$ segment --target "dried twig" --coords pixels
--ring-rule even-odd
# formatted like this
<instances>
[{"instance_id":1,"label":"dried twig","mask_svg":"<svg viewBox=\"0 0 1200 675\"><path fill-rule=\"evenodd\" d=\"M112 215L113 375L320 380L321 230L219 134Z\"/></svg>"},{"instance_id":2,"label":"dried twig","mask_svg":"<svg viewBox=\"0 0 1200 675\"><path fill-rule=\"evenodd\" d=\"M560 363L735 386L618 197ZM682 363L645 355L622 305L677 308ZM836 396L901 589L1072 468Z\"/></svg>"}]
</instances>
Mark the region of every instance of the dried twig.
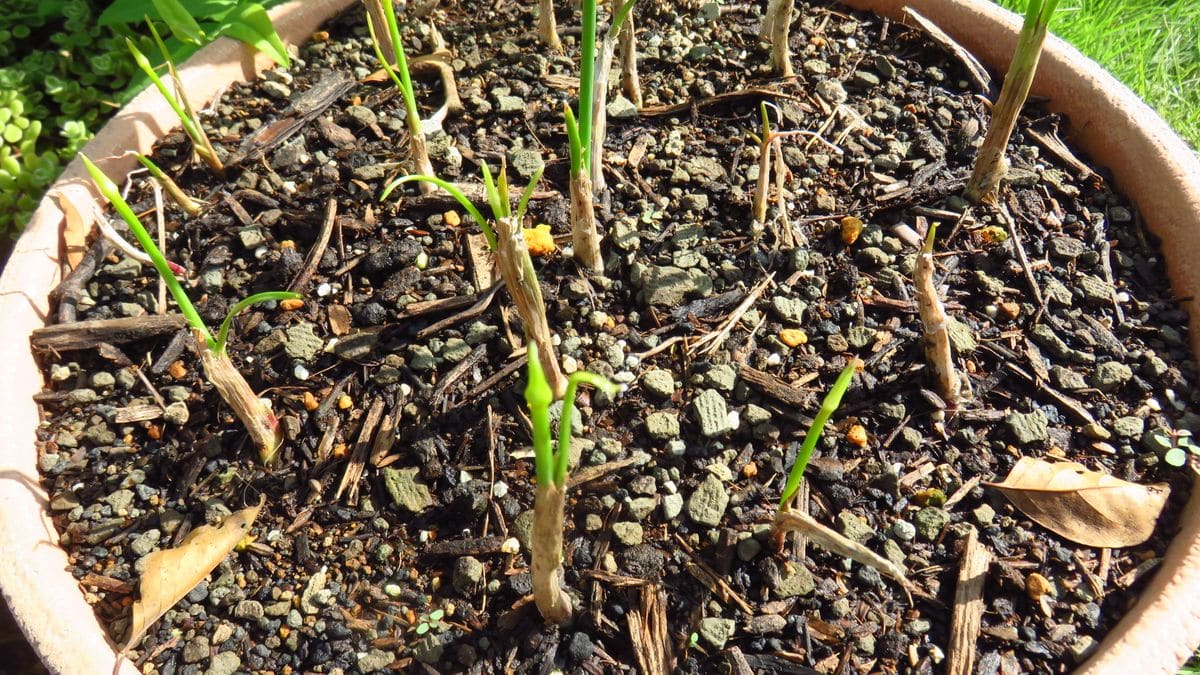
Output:
<instances>
[{"instance_id":1,"label":"dried twig","mask_svg":"<svg viewBox=\"0 0 1200 675\"><path fill-rule=\"evenodd\" d=\"M909 20L932 40L956 58L964 67L968 75L981 93L988 93L991 89L991 79L985 67L969 51L965 49L933 22L909 7L905 7L903 11L905 18Z\"/></svg>"},{"instance_id":2,"label":"dried twig","mask_svg":"<svg viewBox=\"0 0 1200 675\"><path fill-rule=\"evenodd\" d=\"M934 268L932 249L936 229L936 225L930 227L923 249L917 258L914 277L919 312L924 333L926 358L937 382L938 392L950 408L956 408L961 399L962 383L954 366L948 331L948 320L933 278Z\"/></svg>"},{"instance_id":3,"label":"dried twig","mask_svg":"<svg viewBox=\"0 0 1200 675\"><path fill-rule=\"evenodd\" d=\"M818 522L809 516L793 511L781 511L777 512L774 522L775 531L803 533L810 541L836 554L850 558L855 561L872 568L892 578L899 583L911 602L912 583L906 578L904 571L890 561Z\"/></svg>"},{"instance_id":4,"label":"dried twig","mask_svg":"<svg viewBox=\"0 0 1200 675\"><path fill-rule=\"evenodd\" d=\"M974 669L976 645L984 609L983 592L988 568L992 559L990 551L978 541L977 532L972 528L968 535L959 569L950 639L947 654L947 675L969 675Z\"/></svg>"},{"instance_id":5,"label":"dried twig","mask_svg":"<svg viewBox=\"0 0 1200 675\"><path fill-rule=\"evenodd\" d=\"M304 266L289 285L288 290L293 292L304 293L306 288L317 269L330 240L337 213L337 199L331 196L327 201L325 217L318 237L305 260Z\"/></svg>"}]
</instances>

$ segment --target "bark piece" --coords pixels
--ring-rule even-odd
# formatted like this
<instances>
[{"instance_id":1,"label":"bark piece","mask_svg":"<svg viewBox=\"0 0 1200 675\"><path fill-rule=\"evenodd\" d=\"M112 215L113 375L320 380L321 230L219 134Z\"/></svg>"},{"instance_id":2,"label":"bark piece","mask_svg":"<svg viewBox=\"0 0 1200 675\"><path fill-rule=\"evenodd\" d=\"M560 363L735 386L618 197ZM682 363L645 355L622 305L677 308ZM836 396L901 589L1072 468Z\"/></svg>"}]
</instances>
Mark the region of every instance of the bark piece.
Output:
<instances>
[{"instance_id":1,"label":"bark piece","mask_svg":"<svg viewBox=\"0 0 1200 675\"><path fill-rule=\"evenodd\" d=\"M983 544L979 543L977 531L972 528L968 535L961 562L956 589L951 632L947 656L947 675L970 675L973 671L976 649L976 642L979 634L984 606L983 594L988 568L992 560L992 554Z\"/></svg>"}]
</instances>

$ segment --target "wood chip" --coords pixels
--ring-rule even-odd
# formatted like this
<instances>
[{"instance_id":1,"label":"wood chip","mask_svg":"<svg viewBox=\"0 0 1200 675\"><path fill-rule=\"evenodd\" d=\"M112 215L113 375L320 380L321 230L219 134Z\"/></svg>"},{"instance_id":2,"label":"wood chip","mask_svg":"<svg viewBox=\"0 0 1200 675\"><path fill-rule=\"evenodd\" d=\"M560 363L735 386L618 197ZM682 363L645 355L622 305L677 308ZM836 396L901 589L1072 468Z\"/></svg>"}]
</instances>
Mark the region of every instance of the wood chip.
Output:
<instances>
[{"instance_id":1,"label":"wood chip","mask_svg":"<svg viewBox=\"0 0 1200 675\"><path fill-rule=\"evenodd\" d=\"M385 404L383 398L379 397L372 402L363 420L362 426L348 464L335 495L335 499L340 499L343 493L349 488L348 499L350 503L356 502L358 493L358 485L366 463L369 448L376 428L382 416Z\"/></svg>"},{"instance_id":2,"label":"wood chip","mask_svg":"<svg viewBox=\"0 0 1200 675\"><path fill-rule=\"evenodd\" d=\"M798 389L786 383L772 374L757 370L743 364L738 372L741 378L763 393L793 408L802 409L811 407L816 401L816 395L811 392Z\"/></svg>"},{"instance_id":3,"label":"wood chip","mask_svg":"<svg viewBox=\"0 0 1200 675\"><path fill-rule=\"evenodd\" d=\"M962 63L969 76L981 93L989 93L991 89L991 79L985 67L970 53L934 23L909 7L904 7L903 12L905 18L927 35L930 39L949 52Z\"/></svg>"},{"instance_id":4,"label":"wood chip","mask_svg":"<svg viewBox=\"0 0 1200 675\"><path fill-rule=\"evenodd\" d=\"M970 529L961 561L955 595L951 632L947 655L948 663L946 673L950 675L968 675L974 671L976 643L980 630L982 614L984 610L983 592L989 566L992 560L992 555L985 545L979 543L976 530Z\"/></svg>"},{"instance_id":5,"label":"wood chip","mask_svg":"<svg viewBox=\"0 0 1200 675\"><path fill-rule=\"evenodd\" d=\"M627 614L628 623L632 645L641 672L647 675L655 675L673 672L674 667L669 638L666 610L667 600L665 591L659 585L647 585L642 588L639 608Z\"/></svg>"},{"instance_id":6,"label":"wood chip","mask_svg":"<svg viewBox=\"0 0 1200 675\"><path fill-rule=\"evenodd\" d=\"M36 329L32 332L31 343L34 349L63 352L97 348L99 343L122 344L178 331L186 325L186 319L180 314L168 314L91 320L65 324L58 324Z\"/></svg>"},{"instance_id":7,"label":"wood chip","mask_svg":"<svg viewBox=\"0 0 1200 675\"><path fill-rule=\"evenodd\" d=\"M119 424L146 421L156 419L162 416L163 410L161 407L155 404L138 404L117 409L115 413L115 422Z\"/></svg>"}]
</instances>

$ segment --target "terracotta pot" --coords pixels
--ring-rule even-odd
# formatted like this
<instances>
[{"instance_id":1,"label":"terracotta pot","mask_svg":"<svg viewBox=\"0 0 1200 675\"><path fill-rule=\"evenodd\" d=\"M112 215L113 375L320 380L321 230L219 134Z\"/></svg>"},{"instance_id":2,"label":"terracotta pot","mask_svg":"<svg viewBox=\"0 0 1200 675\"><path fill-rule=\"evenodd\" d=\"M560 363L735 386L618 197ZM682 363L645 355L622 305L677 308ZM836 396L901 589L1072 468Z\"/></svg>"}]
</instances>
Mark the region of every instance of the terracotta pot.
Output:
<instances>
[{"instance_id":1,"label":"terracotta pot","mask_svg":"<svg viewBox=\"0 0 1200 675\"><path fill-rule=\"evenodd\" d=\"M40 419L32 398L41 388L41 375L31 357L26 335L46 322L48 292L60 279L60 241L65 214L56 199L44 199L0 279L0 316L6 317L9 335L23 337L0 342L0 361L9 369L5 388L0 389L0 437L8 439L0 451L0 568L0 587L16 619L51 671L73 675L115 672L114 650L67 570L67 561L47 512L47 496L38 484L34 433ZM1111 168L1118 187L1133 198L1150 230L1161 238L1175 294L1182 298L1200 297L1200 266L1186 264L1200 257L1200 163L1187 145L1147 106L1103 70L1057 38L1048 38L1033 92L1051 97L1049 108L1069 114L1074 142L1098 163ZM1200 641L1200 510L1199 489L1188 504L1175 541L1139 601L1079 672L1087 673L1174 673ZM898 18L903 4L915 7L997 71L1004 71L1016 40L1020 19L983 0L846 0L850 5ZM158 96L144 93L108 124L84 151L112 176L124 176L136 163L129 150L147 151L160 133L176 124ZM182 70L194 101L209 100L227 81L252 78L265 62L254 62L239 43L222 40L200 51ZM290 42L300 42L324 20L354 0L297 0L272 12L281 35ZM85 174L77 162L70 165L55 189L60 198L76 205L86 220L94 210L89 184L79 179ZM1200 327L1193 312L1192 351L1200 347ZM126 662L119 671L133 675L137 671Z\"/></svg>"},{"instance_id":2,"label":"terracotta pot","mask_svg":"<svg viewBox=\"0 0 1200 675\"><path fill-rule=\"evenodd\" d=\"M88 223L93 214L92 185L78 159L70 164L50 192L59 194L43 199L16 247L0 281L0 315L6 318L8 340L0 341L0 363L7 364L4 386L0 390L0 438L5 438L0 457L0 589L20 627L49 670L66 675L114 674L135 675L139 671L124 659L118 671L114 649L69 572L66 554L57 545L59 537L47 514L48 498L38 483L35 433L40 417L31 397L41 388L41 375L30 354L29 332L45 323L48 310L47 294L60 280L60 249L65 216L59 200L70 201ZM162 98L151 88L139 95L97 134L83 151L111 176L121 179L138 164L131 151L149 152L155 139L179 124ZM199 51L180 68L191 101L197 106L208 101L232 81L254 79L271 61L224 37ZM354 0L295 0L270 11L277 30L285 42L301 45L322 22L350 4Z\"/></svg>"},{"instance_id":3,"label":"terracotta pot","mask_svg":"<svg viewBox=\"0 0 1200 675\"><path fill-rule=\"evenodd\" d=\"M1111 169L1117 188L1134 200L1149 230L1160 238L1175 298L1200 298L1200 211L1200 160L1155 112L1107 72L1062 40L1052 36L1047 39L1032 92L1049 97L1049 109L1068 114L1072 144L1088 153L1094 162ZM1133 608L1105 638L1093 656L1076 672L1090 674L1175 673L1200 644L1200 489L1194 489L1176 535L1161 565ZM1021 19L989 2L976 0L845 0L848 5L899 19L905 5L931 19L969 51L999 72L1005 72L1017 39ZM1182 303L1190 316L1192 354L1200 354L1200 324L1193 299Z\"/></svg>"}]
</instances>

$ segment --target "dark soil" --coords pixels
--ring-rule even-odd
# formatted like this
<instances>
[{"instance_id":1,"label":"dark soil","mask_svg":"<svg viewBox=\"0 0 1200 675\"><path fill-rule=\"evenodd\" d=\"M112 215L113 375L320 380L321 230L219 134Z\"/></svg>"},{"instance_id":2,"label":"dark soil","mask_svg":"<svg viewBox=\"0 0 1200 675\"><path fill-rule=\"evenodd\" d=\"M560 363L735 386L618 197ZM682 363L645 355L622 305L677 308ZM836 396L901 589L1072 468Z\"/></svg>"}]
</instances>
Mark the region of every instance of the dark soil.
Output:
<instances>
[{"instance_id":1,"label":"dark soil","mask_svg":"<svg viewBox=\"0 0 1200 675\"><path fill-rule=\"evenodd\" d=\"M711 672L739 659L760 672L932 672L943 667L960 549L971 527L999 561L989 569L977 673L1062 672L1081 660L1134 600L1173 533L1188 474L1160 463L1162 439L1197 424L1184 315L1168 293L1163 266L1131 204L1098 175L1083 178L1027 135L1069 133L1068 124L1029 106L1009 149L1015 169L1001 196L1020 237L995 237L996 210L965 208L958 196L988 120L988 108L957 62L908 28L834 6L801 2L792 36L796 79L772 80L757 33L758 3L661 9L653 2L638 10L645 114L609 121L610 200L601 209L607 279L588 279L564 253L539 260L538 271L566 368L588 368L629 386L617 398L583 396L578 461L596 476L568 492L565 562L578 613L570 627L545 626L529 598L528 558L504 542L527 539L534 487L520 363L504 322L505 290L479 314L462 313L479 297L465 243L474 226L443 196L377 201L385 182L405 171L403 105L387 82L358 83L291 140L219 178L185 162L190 150L178 134L162 141L156 159L210 207L194 220L168 207L168 256L189 268L191 294L214 327L241 296L291 284L319 233L330 198L338 203L334 232L299 311L260 306L237 320L230 352L254 387L272 400L289 434L276 466L264 471L230 411L204 381L185 338L171 335L89 351L41 355L48 377L40 463L73 571L115 640L126 630L140 557L266 496L251 544L233 555L148 633L131 655L146 672L551 672L617 672L636 668L632 629L660 589L665 595L668 648L681 672ZM548 57L532 33L527 3L445 3L437 22L452 50L464 107L431 139L433 165L447 179L476 183L480 161L524 171L539 153L548 166L528 224L545 222L567 243L566 152L561 113L577 63L571 15L559 16L569 54ZM1001 480L1021 455L1068 458L1133 482L1170 482L1175 491L1155 537L1142 546L1108 553L1072 544L1032 523L979 481ZM852 355L866 360L809 469L812 514L903 566L931 600L909 602L892 581L812 545L775 552L766 533L786 472L823 392ZM207 118L220 147L229 151L332 70L363 78L377 67L359 15L335 20L289 71L231 88ZM975 395L960 411L945 411L926 373L910 278L916 249L894 235L897 224L922 232L939 222L938 260L958 355ZM749 227L759 101L778 105L781 129L821 133L787 142L789 242L776 210L763 234ZM89 284L81 320L155 313L158 282L150 269L112 257ZM398 419L396 444L345 495L335 497L350 454L375 435L362 424L372 406ZM136 367L170 407L166 417L122 423L132 406L155 404ZM1054 584L1047 615L1024 589L1034 571ZM760 294L722 342L705 342L752 291ZM443 100L436 78L422 76L418 97L427 115ZM140 214L154 209L147 182L139 175L130 196ZM404 31L410 56L429 51L428 27ZM867 223L853 245L842 243L840 220L849 214ZM732 594L715 595L699 564L726 580ZM455 298L467 303L421 314L414 304ZM807 342L793 348L780 342L783 329L803 329ZM847 440L852 425L866 427L865 446Z\"/></svg>"}]
</instances>

